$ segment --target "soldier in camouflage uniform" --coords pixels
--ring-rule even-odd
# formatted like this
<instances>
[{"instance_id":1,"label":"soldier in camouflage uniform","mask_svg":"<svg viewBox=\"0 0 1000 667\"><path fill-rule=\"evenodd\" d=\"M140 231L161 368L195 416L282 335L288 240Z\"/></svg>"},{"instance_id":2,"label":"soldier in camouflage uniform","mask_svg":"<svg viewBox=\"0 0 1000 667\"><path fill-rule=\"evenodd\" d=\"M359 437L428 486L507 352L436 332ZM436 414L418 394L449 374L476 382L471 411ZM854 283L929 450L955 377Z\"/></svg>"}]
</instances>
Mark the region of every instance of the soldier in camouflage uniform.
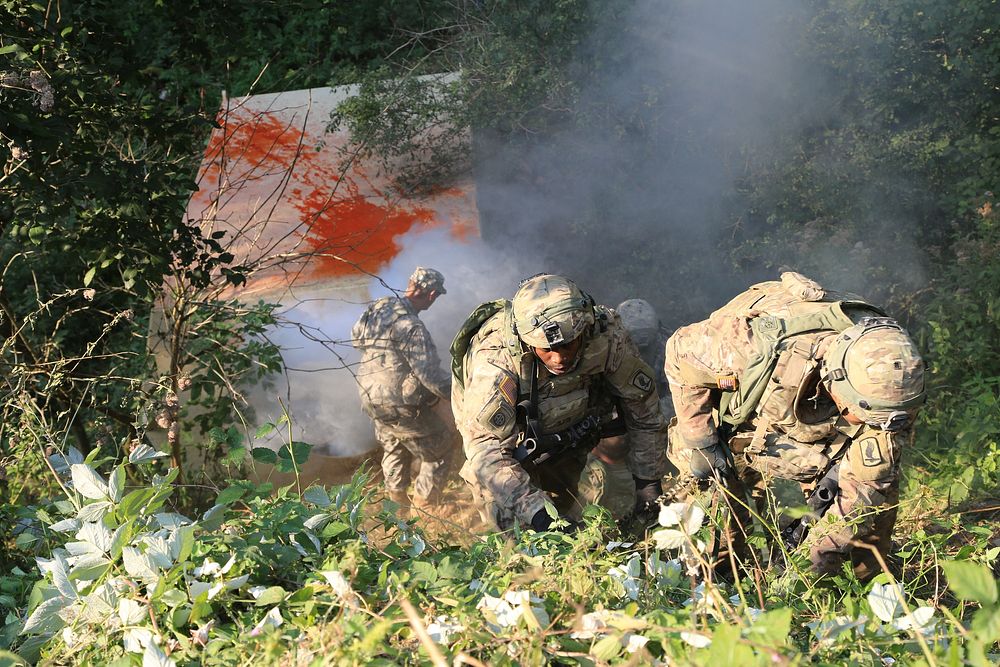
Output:
<instances>
[{"instance_id":1,"label":"soldier in camouflage uniform","mask_svg":"<svg viewBox=\"0 0 1000 667\"><path fill-rule=\"evenodd\" d=\"M402 297L384 297L369 305L352 329L353 345L362 353L357 379L363 409L372 420L378 440L383 448L382 468L389 497L405 508L411 504L406 492L410 482L412 459L420 460L419 471L414 482L413 507L426 508L439 501L446 479L454 442L450 430L433 408L439 399L448 399L450 395L450 376L442 367L434 344L418 313L430 307L439 296L445 293L443 276L434 269L418 267L410 278L407 290Z\"/></svg>"},{"instance_id":2,"label":"soldier in camouflage uniform","mask_svg":"<svg viewBox=\"0 0 1000 667\"><path fill-rule=\"evenodd\" d=\"M924 400L923 361L907 333L878 309L855 296L832 293L800 274L786 271L779 280L755 285L703 321L678 329L667 342L665 367L677 414L670 428L670 460L699 479L735 474L759 496L766 476L796 480L807 494L836 464L839 469L839 488L824 520L815 525L807 539L814 569L821 573L837 572L846 560L861 578L873 575L879 568L871 551L855 543L873 545L883 556L888 552L898 496L901 447L907 442L915 413Z\"/></svg>"},{"instance_id":3,"label":"soldier in camouflage uniform","mask_svg":"<svg viewBox=\"0 0 1000 667\"><path fill-rule=\"evenodd\" d=\"M623 421L628 452L625 460L637 484L637 507L648 512L661 492L660 481L665 469L666 426L659 409L652 370L643 362L614 310L597 305L572 282L561 276L542 274L523 281L512 302L498 301L482 305L470 318L452 345L453 379L452 408L463 439L466 458L461 475L471 485L485 521L505 531L517 522L543 531L549 528L552 520L546 507L550 502L559 513L566 514L575 504L580 476L588 453L618 415Z\"/></svg>"},{"instance_id":4,"label":"soldier in camouflage uniform","mask_svg":"<svg viewBox=\"0 0 1000 667\"><path fill-rule=\"evenodd\" d=\"M646 300L639 298L632 298L624 301L617 306L616 311L639 351L640 356L653 369L661 406L666 420L673 416L673 408L669 392L669 387L664 370L664 350L669 333L663 326L653 306Z\"/></svg>"}]
</instances>

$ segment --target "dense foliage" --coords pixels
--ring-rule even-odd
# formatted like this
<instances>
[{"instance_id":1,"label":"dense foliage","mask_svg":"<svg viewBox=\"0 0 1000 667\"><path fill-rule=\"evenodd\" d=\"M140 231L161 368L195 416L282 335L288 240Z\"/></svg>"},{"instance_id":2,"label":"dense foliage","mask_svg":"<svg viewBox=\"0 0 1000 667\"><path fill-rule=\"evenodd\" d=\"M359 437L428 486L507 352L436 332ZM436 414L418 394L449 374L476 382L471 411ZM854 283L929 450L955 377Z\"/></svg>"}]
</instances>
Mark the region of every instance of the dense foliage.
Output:
<instances>
[{"instance_id":1,"label":"dense foliage","mask_svg":"<svg viewBox=\"0 0 1000 667\"><path fill-rule=\"evenodd\" d=\"M601 664L658 659L681 664L858 663L986 664L1000 637L995 496L1000 480L1000 215L994 208L1000 170L1000 13L995 0L774 3L769 27L782 37L780 56L808 75L774 88L778 100L740 116L752 89L737 70L709 83L734 92L726 106L684 94L705 75L693 58L663 76L664 45L648 40L703 6L690 0L661 3L573 0L298 2L73 3L0 0L0 411L0 648L58 663L235 664L252 660L360 663ZM243 480L255 458L295 474L309 446L291 442L279 452L249 448L239 413L239 387L280 367L280 352L265 339L274 306L199 296L244 279L222 235L206 236L183 213L222 90L237 94L355 82L363 88L334 120L349 122L360 145L390 163L410 161L402 187L429 187L471 163L486 185L479 197L487 239L608 287L611 298L666 284L652 295L669 325L688 322L748 281L788 266L885 303L918 337L930 369L929 399L907 459L899 550L875 582L864 585L845 574L819 587L801 571L802 554L774 554L781 564L725 587L715 586L700 560L716 519L710 497L662 516L659 540L617 545L607 518L594 514L580 536L525 533L471 539L456 529L427 533L371 499L363 478L336 490L262 487ZM155 312L170 313L172 356L157 368L146 339ZM748 140L742 119L790 109ZM170 456L159 455L150 432L166 429ZM736 33L723 35L735 52L755 50ZM153 308L166 282L172 289L167 309ZM210 471L197 477L189 452ZM510 192L524 204L511 217Z\"/></svg>"}]
</instances>

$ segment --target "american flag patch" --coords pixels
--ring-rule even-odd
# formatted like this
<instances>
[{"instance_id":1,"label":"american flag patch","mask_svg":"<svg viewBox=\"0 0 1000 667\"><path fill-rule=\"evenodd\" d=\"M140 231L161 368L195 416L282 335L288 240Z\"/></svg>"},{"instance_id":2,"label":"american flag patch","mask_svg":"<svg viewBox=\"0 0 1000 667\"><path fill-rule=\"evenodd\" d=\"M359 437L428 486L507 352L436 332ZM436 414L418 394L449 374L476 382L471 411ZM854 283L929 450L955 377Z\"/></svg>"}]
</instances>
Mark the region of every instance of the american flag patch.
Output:
<instances>
[{"instance_id":1,"label":"american flag patch","mask_svg":"<svg viewBox=\"0 0 1000 667\"><path fill-rule=\"evenodd\" d=\"M738 386L738 380L736 376L729 375L731 376L721 376L717 378L717 382L719 389L730 391L735 391Z\"/></svg>"},{"instance_id":2,"label":"american flag patch","mask_svg":"<svg viewBox=\"0 0 1000 667\"><path fill-rule=\"evenodd\" d=\"M508 404L513 405L515 404L517 396L517 388L515 380L508 375L504 374L499 381L498 386L498 391L500 395Z\"/></svg>"}]
</instances>

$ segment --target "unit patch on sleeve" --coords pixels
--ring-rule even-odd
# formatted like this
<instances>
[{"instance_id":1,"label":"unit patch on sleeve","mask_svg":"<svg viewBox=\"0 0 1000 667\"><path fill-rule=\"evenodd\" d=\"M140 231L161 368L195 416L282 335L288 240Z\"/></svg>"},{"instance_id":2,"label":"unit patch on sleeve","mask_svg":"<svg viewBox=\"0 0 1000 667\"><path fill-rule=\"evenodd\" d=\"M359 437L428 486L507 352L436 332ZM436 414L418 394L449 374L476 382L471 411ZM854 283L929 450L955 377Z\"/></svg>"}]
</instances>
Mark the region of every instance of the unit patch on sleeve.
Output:
<instances>
[{"instance_id":1,"label":"unit patch on sleeve","mask_svg":"<svg viewBox=\"0 0 1000 667\"><path fill-rule=\"evenodd\" d=\"M643 370L639 368L633 375L630 381L631 384L642 391L646 393L652 390L653 386L652 378Z\"/></svg>"},{"instance_id":2,"label":"unit patch on sleeve","mask_svg":"<svg viewBox=\"0 0 1000 667\"><path fill-rule=\"evenodd\" d=\"M881 450L879 440L873 437L869 437L862 440L859 444L862 455L862 462L865 467L876 467L881 465L885 462Z\"/></svg>"}]
</instances>

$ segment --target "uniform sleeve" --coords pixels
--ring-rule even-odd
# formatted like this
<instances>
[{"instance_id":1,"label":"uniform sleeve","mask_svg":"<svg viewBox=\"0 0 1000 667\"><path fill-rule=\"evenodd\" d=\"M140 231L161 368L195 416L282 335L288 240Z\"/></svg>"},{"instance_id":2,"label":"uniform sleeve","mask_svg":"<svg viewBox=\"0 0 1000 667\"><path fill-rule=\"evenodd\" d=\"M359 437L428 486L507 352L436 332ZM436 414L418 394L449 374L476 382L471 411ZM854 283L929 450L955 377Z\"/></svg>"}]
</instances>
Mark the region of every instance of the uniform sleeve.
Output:
<instances>
[{"instance_id":1,"label":"uniform sleeve","mask_svg":"<svg viewBox=\"0 0 1000 667\"><path fill-rule=\"evenodd\" d=\"M487 349L473 349L466 361L466 379L462 411L458 424L463 440L468 470L472 472L479 484L487 489L500 506L510 509L522 524L529 524L532 518L545 504L547 495L531 483L528 475L513 457L518 431L515 406L518 393L518 377L503 365L501 358L503 350Z\"/></svg>"},{"instance_id":2,"label":"uniform sleeve","mask_svg":"<svg viewBox=\"0 0 1000 667\"><path fill-rule=\"evenodd\" d=\"M605 375L612 394L617 397L620 416L624 419L629 450L627 460L630 471L636 477L642 479L660 479L667 471L666 449L667 445L666 426L660 407L652 369L642 360L636 347L622 327L616 323L608 330L611 337Z\"/></svg>"},{"instance_id":3,"label":"uniform sleeve","mask_svg":"<svg viewBox=\"0 0 1000 667\"><path fill-rule=\"evenodd\" d=\"M606 487L605 470L603 465L591 455L581 475L579 483L579 496L581 504L585 506L591 504L601 504Z\"/></svg>"},{"instance_id":4,"label":"uniform sleeve","mask_svg":"<svg viewBox=\"0 0 1000 667\"><path fill-rule=\"evenodd\" d=\"M448 400L451 388L451 375L442 368L436 348L425 325L418 318L409 318L400 322L400 326L405 327L401 334L401 351L414 374L425 387L441 399Z\"/></svg>"}]
</instances>

